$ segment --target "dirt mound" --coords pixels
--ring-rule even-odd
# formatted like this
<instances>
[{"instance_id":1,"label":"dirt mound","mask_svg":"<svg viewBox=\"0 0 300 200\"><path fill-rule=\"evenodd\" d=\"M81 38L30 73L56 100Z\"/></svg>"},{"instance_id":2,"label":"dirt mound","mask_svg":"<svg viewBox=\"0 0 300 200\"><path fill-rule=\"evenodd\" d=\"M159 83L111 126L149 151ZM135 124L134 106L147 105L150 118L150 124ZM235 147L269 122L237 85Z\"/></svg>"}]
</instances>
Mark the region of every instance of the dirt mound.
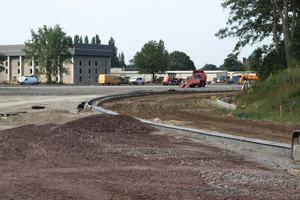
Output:
<instances>
[{"instance_id":1,"label":"dirt mound","mask_svg":"<svg viewBox=\"0 0 300 200\"><path fill-rule=\"evenodd\" d=\"M247 152L243 155L232 150L213 146L208 142L176 135L166 134L153 132L155 129L127 115L118 115L98 114L75 120L62 125L52 123L41 125L28 125L0 131L0 193L2 199L198 199L264 199L273 198L284 199L299 198L299 180L281 169L268 166L268 162L257 162L260 160L250 160L249 155L257 159L257 155L252 152ZM273 161L276 166L287 161L278 156L266 155L268 159Z\"/></svg>"}]
</instances>

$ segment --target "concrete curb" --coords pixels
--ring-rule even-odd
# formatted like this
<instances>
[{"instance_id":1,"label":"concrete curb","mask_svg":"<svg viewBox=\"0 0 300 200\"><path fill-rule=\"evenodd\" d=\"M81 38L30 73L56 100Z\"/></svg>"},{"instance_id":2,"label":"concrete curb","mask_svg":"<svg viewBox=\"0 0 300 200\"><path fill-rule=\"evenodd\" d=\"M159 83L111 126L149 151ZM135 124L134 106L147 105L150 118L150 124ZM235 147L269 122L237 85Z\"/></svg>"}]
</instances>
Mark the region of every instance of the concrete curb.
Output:
<instances>
[{"instance_id":1,"label":"concrete curb","mask_svg":"<svg viewBox=\"0 0 300 200\"><path fill-rule=\"evenodd\" d=\"M283 143L277 143L269 141L262 140L231 135L220 133L216 131L207 131L177 126L160 123L136 118L141 121L148 124L153 127L157 128L160 131L181 135L216 142L223 144L230 145L236 147L240 147L246 149L254 150L263 152L286 156L291 156L291 145ZM114 115L118 115L118 113L113 111L106 110L98 106L103 102L113 98L124 98L142 95L164 94L165 92L141 92L137 93L133 93L114 95L101 97L93 99L88 101L85 106L97 112L101 113L105 113ZM167 92L169 94L171 92Z\"/></svg>"}]
</instances>

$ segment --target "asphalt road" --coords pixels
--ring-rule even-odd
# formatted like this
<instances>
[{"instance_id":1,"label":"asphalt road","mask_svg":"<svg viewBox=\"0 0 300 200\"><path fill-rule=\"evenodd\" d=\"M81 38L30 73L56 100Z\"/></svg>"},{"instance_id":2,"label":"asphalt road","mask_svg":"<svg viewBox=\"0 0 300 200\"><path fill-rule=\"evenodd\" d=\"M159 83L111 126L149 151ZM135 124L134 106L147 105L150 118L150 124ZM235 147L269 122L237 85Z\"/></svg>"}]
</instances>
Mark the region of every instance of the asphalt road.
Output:
<instances>
[{"instance_id":1,"label":"asphalt road","mask_svg":"<svg viewBox=\"0 0 300 200\"><path fill-rule=\"evenodd\" d=\"M125 93L147 91L166 91L169 89L173 89L177 91L204 91L202 92L211 91L217 91L240 90L242 85L235 85L237 84L229 85L218 84L210 85L206 85L206 87L184 88L179 88L179 86L165 86L158 84L148 84L146 85L124 85L116 86L88 85L21 85L0 85L0 99L2 95L3 96L54 96L77 95L97 95L101 96L106 95L120 94Z\"/></svg>"}]
</instances>

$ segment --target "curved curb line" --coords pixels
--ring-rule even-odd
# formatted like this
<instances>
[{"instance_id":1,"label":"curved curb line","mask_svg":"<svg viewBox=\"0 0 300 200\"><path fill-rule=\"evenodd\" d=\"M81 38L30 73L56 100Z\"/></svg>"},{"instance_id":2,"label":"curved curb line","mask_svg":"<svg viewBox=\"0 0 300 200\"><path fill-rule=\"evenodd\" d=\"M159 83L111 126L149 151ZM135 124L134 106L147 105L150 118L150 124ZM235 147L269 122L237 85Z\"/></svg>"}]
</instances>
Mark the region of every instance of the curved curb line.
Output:
<instances>
[{"instance_id":1,"label":"curved curb line","mask_svg":"<svg viewBox=\"0 0 300 200\"><path fill-rule=\"evenodd\" d=\"M147 124L158 129L159 131L186 136L216 142L223 144L239 147L246 149L253 150L280 155L287 156L291 157L291 145L283 143L279 143L263 140L243 137L220 133L216 131L207 131L189 128L172 125L136 118L142 122ZM142 93L123 94L106 96L93 99L88 101L85 106L97 112L101 113L105 113L115 115L120 115L116 112L104 109L96 105L103 102L113 98L123 98L137 96L142 95L161 94L161 92L140 92Z\"/></svg>"}]
</instances>

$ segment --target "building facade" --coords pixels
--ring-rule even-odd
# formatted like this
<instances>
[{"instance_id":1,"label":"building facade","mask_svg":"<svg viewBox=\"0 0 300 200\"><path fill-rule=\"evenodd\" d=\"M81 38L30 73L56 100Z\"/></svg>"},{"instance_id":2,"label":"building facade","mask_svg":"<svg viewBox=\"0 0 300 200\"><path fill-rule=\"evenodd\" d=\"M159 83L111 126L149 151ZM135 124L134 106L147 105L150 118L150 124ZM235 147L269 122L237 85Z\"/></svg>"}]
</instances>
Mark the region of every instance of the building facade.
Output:
<instances>
[{"instance_id":1,"label":"building facade","mask_svg":"<svg viewBox=\"0 0 300 200\"><path fill-rule=\"evenodd\" d=\"M76 44L74 49L70 50L73 56L72 63L68 64L64 64L64 67L68 69L69 73L68 75L64 74L62 76L52 77L52 81L62 82L68 84L86 84L98 83L98 78L99 74L109 74L111 69L111 57L113 54L113 47L110 45L82 44ZM19 81L21 77L31 76L35 75L35 73L39 72L39 65L38 60L29 60L25 57L25 53L21 50L25 48L25 45L0 45L0 54L4 54L7 60L4 63L5 70L0 73L0 79L6 81L14 80L15 81ZM39 82L46 82L46 76L39 77Z\"/></svg>"}]
</instances>

